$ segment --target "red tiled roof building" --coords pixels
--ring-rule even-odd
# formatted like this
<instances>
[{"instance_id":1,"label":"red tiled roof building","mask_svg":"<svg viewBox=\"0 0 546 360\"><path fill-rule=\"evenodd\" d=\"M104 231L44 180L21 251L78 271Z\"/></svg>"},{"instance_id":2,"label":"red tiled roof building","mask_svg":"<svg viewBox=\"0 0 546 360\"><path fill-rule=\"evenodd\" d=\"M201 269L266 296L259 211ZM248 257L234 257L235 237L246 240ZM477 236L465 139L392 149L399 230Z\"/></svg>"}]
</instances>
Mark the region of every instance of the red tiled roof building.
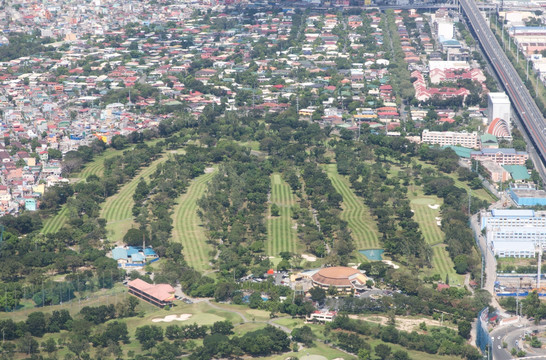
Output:
<instances>
[{"instance_id":1,"label":"red tiled roof building","mask_svg":"<svg viewBox=\"0 0 546 360\"><path fill-rule=\"evenodd\" d=\"M171 305L175 298L174 292L175 292L174 288L168 284L158 284L156 285L150 284L140 279L136 279L128 283L130 293L139 298L159 307L163 307L167 305Z\"/></svg>"}]
</instances>

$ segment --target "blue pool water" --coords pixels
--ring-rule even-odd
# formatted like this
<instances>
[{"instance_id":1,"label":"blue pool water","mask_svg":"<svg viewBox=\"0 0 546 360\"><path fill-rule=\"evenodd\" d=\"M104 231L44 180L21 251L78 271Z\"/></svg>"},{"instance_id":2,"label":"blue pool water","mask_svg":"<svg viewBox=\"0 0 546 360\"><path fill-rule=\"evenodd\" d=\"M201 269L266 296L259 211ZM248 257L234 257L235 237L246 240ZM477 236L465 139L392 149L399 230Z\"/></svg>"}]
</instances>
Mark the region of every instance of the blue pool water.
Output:
<instances>
[{"instance_id":1,"label":"blue pool water","mask_svg":"<svg viewBox=\"0 0 546 360\"><path fill-rule=\"evenodd\" d=\"M368 250L359 250L359 252L365 256L371 261L381 261L382 259L382 255L384 251L383 249L372 249Z\"/></svg>"}]
</instances>

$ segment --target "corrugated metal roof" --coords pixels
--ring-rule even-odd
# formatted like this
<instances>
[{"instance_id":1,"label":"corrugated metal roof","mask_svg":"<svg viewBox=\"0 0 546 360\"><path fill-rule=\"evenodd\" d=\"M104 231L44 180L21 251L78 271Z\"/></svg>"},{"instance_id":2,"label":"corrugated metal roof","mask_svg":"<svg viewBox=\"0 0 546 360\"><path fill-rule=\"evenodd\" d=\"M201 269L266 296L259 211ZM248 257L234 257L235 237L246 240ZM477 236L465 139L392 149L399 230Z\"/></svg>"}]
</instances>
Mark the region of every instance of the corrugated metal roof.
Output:
<instances>
[{"instance_id":1,"label":"corrugated metal roof","mask_svg":"<svg viewBox=\"0 0 546 360\"><path fill-rule=\"evenodd\" d=\"M509 172L514 180L525 180L530 178L530 175L529 175L526 167L522 165L504 165L503 168Z\"/></svg>"},{"instance_id":2,"label":"corrugated metal roof","mask_svg":"<svg viewBox=\"0 0 546 360\"><path fill-rule=\"evenodd\" d=\"M534 210L526 209L510 210L512 209L493 209L491 212L494 217L532 217L536 216Z\"/></svg>"}]
</instances>

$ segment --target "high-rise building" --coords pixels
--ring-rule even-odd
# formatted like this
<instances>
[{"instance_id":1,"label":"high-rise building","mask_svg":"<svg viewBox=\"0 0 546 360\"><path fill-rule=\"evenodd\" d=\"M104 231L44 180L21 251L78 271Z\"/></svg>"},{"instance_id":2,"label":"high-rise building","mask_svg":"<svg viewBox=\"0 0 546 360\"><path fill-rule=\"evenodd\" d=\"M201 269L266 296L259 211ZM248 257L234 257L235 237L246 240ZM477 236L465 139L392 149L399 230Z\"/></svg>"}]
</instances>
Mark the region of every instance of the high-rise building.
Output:
<instances>
[{"instance_id":1,"label":"high-rise building","mask_svg":"<svg viewBox=\"0 0 546 360\"><path fill-rule=\"evenodd\" d=\"M506 93L502 92L490 92L488 95L488 122L489 124L495 119L499 118L503 120L511 127L510 118L510 102L509 98Z\"/></svg>"}]
</instances>

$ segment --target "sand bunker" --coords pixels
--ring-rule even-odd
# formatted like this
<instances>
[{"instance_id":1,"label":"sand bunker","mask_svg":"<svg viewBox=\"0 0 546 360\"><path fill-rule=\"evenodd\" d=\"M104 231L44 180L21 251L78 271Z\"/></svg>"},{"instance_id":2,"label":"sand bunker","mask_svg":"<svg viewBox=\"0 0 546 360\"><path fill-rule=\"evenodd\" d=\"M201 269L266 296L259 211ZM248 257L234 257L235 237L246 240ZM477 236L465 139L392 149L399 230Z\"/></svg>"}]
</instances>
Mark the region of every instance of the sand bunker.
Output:
<instances>
[{"instance_id":1,"label":"sand bunker","mask_svg":"<svg viewBox=\"0 0 546 360\"><path fill-rule=\"evenodd\" d=\"M428 207L435 210L439 208L441 206L438 204L433 204L435 205L428 204Z\"/></svg>"},{"instance_id":2,"label":"sand bunker","mask_svg":"<svg viewBox=\"0 0 546 360\"><path fill-rule=\"evenodd\" d=\"M207 174L211 173L215 171L215 168L213 167L208 167L204 169L204 173Z\"/></svg>"},{"instance_id":3,"label":"sand bunker","mask_svg":"<svg viewBox=\"0 0 546 360\"><path fill-rule=\"evenodd\" d=\"M317 260L318 259L314 256L303 254L302 253L301 257L307 261L313 262Z\"/></svg>"},{"instance_id":4,"label":"sand bunker","mask_svg":"<svg viewBox=\"0 0 546 360\"><path fill-rule=\"evenodd\" d=\"M400 267L392 262L393 261L387 260L383 260L381 261L391 266L395 269L397 269Z\"/></svg>"},{"instance_id":5,"label":"sand bunker","mask_svg":"<svg viewBox=\"0 0 546 360\"><path fill-rule=\"evenodd\" d=\"M168 315L163 318L158 318L152 319L152 322L156 323L159 322L164 322L169 323L173 321L185 321L191 318L192 314L182 314L178 315Z\"/></svg>"}]
</instances>

